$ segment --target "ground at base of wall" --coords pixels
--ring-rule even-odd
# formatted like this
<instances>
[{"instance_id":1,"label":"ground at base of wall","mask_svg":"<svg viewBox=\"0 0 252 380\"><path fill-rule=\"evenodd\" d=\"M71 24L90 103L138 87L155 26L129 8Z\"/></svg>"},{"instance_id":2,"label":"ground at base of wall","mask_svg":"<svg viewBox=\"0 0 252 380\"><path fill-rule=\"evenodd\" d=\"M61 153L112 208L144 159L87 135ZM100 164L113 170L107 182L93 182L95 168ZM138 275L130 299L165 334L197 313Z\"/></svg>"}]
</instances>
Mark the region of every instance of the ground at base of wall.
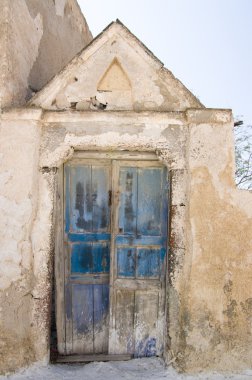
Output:
<instances>
[{"instance_id":1,"label":"ground at base of wall","mask_svg":"<svg viewBox=\"0 0 252 380\"><path fill-rule=\"evenodd\" d=\"M162 360L157 358L145 358L143 359L136 359L124 362L99 362L82 365L84 364L72 365L51 365L43 367L36 365L13 375L7 376L0 376L0 380L8 379L9 380L63 380L82 380L80 379L91 380L95 379L98 380L123 380L121 379L130 380L195 380L222 380L226 379L241 380L252 378L252 370L243 371L243 372L235 374L229 374L211 373L195 375L186 375L178 374L172 367L165 368Z\"/></svg>"}]
</instances>

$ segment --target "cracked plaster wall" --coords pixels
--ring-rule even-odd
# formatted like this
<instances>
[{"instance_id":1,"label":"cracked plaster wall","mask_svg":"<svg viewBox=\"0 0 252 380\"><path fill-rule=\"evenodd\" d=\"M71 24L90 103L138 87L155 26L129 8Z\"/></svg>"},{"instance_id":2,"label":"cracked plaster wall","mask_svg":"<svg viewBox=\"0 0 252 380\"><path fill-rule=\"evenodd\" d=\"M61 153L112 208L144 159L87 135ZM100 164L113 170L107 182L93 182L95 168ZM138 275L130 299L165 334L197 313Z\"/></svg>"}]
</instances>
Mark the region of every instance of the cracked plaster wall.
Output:
<instances>
[{"instance_id":1,"label":"cracked plaster wall","mask_svg":"<svg viewBox=\"0 0 252 380\"><path fill-rule=\"evenodd\" d=\"M33 92L39 90L57 73L82 49L91 41L92 37L85 20L75 0L45 0L41 1L33 0L0 0L0 73L0 108L4 107L24 104L26 100L30 98Z\"/></svg>"},{"instance_id":2,"label":"cracked plaster wall","mask_svg":"<svg viewBox=\"0 0 252 380\"><path fill-rule=\"evenodd\" d=\"M209 110L161 113L149 112L45 112L38 110L22 109L3 113L0 133L1 144L4 148L0 171L3 221L1 243L4 249L1 258L1 337L1 372L13 370L34 361L48 361L50 314L51 276L54 248L54 202L57 171L77 150L102 150L108 152L117 150L152 151L169 168L172 182L171 188L169 273L167 287L167 299L168 305L166 347L165 358L181 370L188 371L211 369L235 370L251 366L251 335L252 305L250 290L252 285L251 256L251 238L252 196L249 192L237 190L234 184L233 122L229 111Z\"/></svg>"},{"instance_id":3,"label":"cracked plaster wall","mask_svg":"<svg viewBox=\"0 0 252 380\"><path fill-rule=\"evenodd\" d=\"M252 368L252 300L251 296L252 276L252 196L251 192L236 189L234 182L234 159L233 122L224 119L222 124L218 124L214 118L210 124L204 114L199 111L192 116L190 128L190 140L188 154L188 160L190 171L190 196L189 211L191 258L189 279L185 305L183 338L184 342L184 353L181 359L181 366L190 371L196 371L202 368L235 371L246 368Z\"/></svg>"},{"instance_id":4,"label":"cracked plaster wall","mask_svg":"<svg viewBox=\"0 0 252 380\"><path fill-rule=\"evenodd\" d=\"M116 150L125 149L139 151L156 151L157 155L171 171L172 188L171 193L171 211L169 268L168 303L167 361L175 359L174 363L180 370L193 371L208 369L237 370L251 366L251 326L252 312L250 290L251 285L252 211L252 196L249 192L237 190L234 181L233 121L231 111L205 110L189 110L185 113L163 114L153 113L125 115L120 118L120 113L106 114L106 123L103 114L98 117L87 112L81 122L74 113L66 118L59 116L53 120L53 113L49 113L43 128L42 149L43 153L40 158L40 166L57 167L72 156L75 150ZM110 124L108 132L106 124Z\"/></svg>"},{"instance_id":5,"label":"cracked plaster wall","mask_svg":"<svg viewBox=\"0 0 252 380\"><path fill-rule=\"evenodd\" d=\"M32 291L34 283L33 257L34 251L31 237L34 224L36 218L38 187L37 188L40 131L35 122L18 121L5 123L2 119L0 127L0 141L1 149L0 172L0 212L1 216L0 223L0 306L0 371L4 372L20 366L27 365L30 361L35 359L33 348L34 343L30 334L32 301Z\"/></svg>"},{"instance_id":6,"label":"cracked plaster wall","mask_svg":"<svg viewBox=\"0 0 252 380\"><path fill-rule=\"evenodd\" d=\"M65 120L61 120L63 114L55 113L41 114L41 111L31 110L19 110L2 113L1 140L6 150L2 164L2 194L6 197L3 210L5 228L1 237L1 245L6 248L1 257L1 301L2 308L1 323L2 343L0 368L2 372L10 371L35 361L49 361L49 347L50 307L52 262L54 253L54 213L55 182L57 178L57 169L72 156L75 150L95 150L100 149L106 151L124 150L143 151L156 151L159 158L175 172L180 170L184 176L187 128L182 118L175 113L166 118L158 113L154 115L150 114L143 115L114 113L106 114L107 122L104 123L104 113L89 113L67 112ZM16 228L13 232L13 220L17 214L17 205L23 208L23 212L15 222ZM11 145L6 144L7 140L14 141ZM10 156L9 151L15 152L15 156ZM180 194L186 192L180 187ZM177 193L177 199L183 201ZM14 246L11 251L8 245ZM108 132L108 122L110 127Z\"/></svg>"}]
</instances>

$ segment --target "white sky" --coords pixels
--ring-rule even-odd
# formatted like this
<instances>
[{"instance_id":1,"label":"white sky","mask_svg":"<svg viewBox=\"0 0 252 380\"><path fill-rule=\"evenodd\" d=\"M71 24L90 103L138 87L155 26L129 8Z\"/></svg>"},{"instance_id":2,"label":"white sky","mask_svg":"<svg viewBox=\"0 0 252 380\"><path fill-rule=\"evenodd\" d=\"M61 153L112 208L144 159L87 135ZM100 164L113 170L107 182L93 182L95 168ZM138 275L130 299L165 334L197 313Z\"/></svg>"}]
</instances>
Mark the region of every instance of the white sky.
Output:
<instances>
[{"instance_id":1,"label":"white sky","mask_svg":"<svg viewBox=\"0 0 252 380\"><path fill-rule=\"evenodd\" d=\"M245 123L252 124L252 0L114 0L78 0L91 31L94 37L99 33L111 22L119 18L164 64L178 78L198 97L205 106L216 108L232 108L235 116L242 115Z\"/></svg>"}]
</instances>

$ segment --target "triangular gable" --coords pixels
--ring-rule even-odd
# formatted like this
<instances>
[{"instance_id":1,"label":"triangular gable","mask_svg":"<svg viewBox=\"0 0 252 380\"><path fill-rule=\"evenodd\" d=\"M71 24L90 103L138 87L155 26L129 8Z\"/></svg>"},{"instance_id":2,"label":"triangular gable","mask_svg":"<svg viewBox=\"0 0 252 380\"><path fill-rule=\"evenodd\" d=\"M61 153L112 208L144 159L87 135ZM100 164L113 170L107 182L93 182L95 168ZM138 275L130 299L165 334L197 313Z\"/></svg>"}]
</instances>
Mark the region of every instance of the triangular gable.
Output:
<instances>
[{"instance_id":1,"label":"triangular gable","mask_svg":"<svg viewBox=\"0 0 252 380\"><path fill-rule=\"evenodd\" d=\"M57 75L40 91L29 101L28 105L54 110L74 109L79 110L132 110L139 111L143 110L168 111L183 111L188 108L202 108L203 106L195 96L163 66L163 64L118 20L113 22L84 49Z\"/></svg>"}]
</instances>

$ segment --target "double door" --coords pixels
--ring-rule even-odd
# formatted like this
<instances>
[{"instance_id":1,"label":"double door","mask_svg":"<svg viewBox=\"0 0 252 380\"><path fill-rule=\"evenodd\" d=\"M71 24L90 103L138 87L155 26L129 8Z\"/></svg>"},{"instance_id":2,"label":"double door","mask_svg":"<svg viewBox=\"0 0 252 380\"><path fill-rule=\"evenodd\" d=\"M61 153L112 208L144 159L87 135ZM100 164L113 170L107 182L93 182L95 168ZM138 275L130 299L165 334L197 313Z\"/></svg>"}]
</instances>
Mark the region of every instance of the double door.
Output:
<instances>
[{"instance_id":1,"label":"double door","mask_svg":"<svg viewBox=\"0 0 252 380\"><path fill-rule=\"evenodd\" d=\"M57 295L57 321L58 349L61 354L131 354L137 357L162 355L164 342L166 253L167 249L168 184L166 168L154 160L110 159L73 159L64 166L64 186L62 206L63 224L63 242L56 262L58 266Z\"/></svg>"}]
</instances>

